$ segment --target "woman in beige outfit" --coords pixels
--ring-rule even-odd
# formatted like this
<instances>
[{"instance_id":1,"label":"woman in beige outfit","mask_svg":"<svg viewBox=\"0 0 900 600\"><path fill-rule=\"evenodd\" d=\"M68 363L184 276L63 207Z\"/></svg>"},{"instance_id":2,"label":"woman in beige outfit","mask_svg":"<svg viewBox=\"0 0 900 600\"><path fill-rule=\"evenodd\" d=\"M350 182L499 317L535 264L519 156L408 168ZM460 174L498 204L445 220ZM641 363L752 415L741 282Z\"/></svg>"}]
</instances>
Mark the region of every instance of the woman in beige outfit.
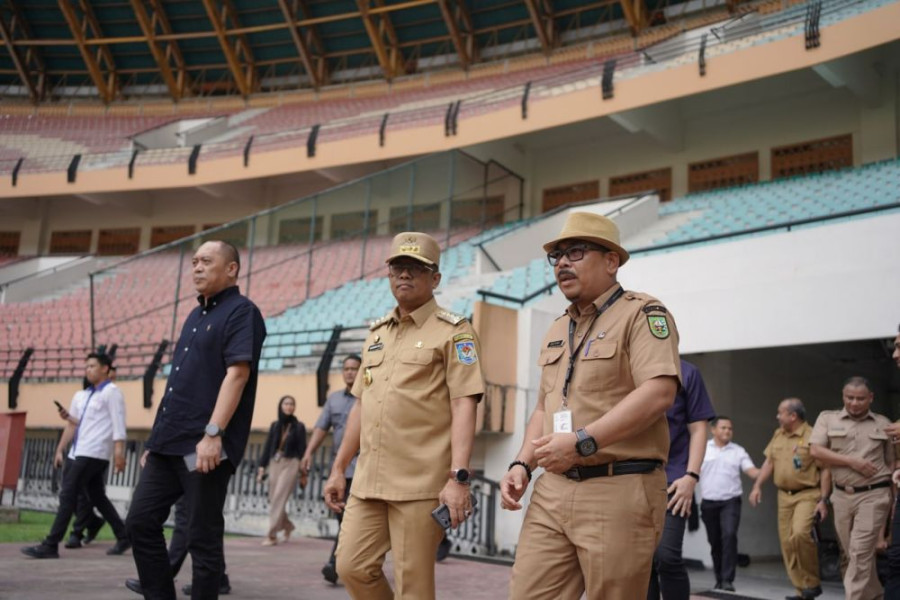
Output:
<instances>
[{"instance_id":1,"label":"woman in beige outfit","mask_svg":"<svg viewBox=\"0 0 900 600\"><path fill-rule=\"evenodd\" d=\"M293 396L285 396L280 399L278 407L278 419L272 423L261 455L257 478L261 482L268 467L269 474L269 529L263 546L277 545L278 540L277 535L279 531L284 531L284 539L286 543L295 527L286 514L286 503L295 488L300 470L300 462L306 448L306 430L304 424L298 421L294 415L296 404Z\"/></svg>"}]
</instances>

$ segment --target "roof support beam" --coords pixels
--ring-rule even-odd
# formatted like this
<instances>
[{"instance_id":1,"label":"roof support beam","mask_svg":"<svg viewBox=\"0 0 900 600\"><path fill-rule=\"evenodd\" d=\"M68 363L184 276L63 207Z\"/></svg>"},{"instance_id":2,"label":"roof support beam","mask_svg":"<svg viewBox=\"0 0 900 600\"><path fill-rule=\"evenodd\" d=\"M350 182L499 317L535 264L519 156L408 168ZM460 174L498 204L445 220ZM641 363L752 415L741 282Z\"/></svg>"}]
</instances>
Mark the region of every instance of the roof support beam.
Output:
<instances>
[{"instance_id":1,"label":"roof support beam","mask_svg":"<svg viewBox=\"0 0 900 600\"><path fill-rule=\"evenodd\" d=\"M645 27L647 22L647 17L644 4L644 0L619 0L621 6L627 22L628 22L633 36L637 36Z\"/></svg>"},{"instance_id":2,"label":"roof support beam","mask_svg":"<svg viewBox=\"0 0 900 600\"><path fill-rule=\"evenodd\" d=\"M287 0L277 0L286 22L289 26L289 31L301 60L314 88L317 89L325 83L327 78L327 65L322 54L322 45L312 26L308 30L308 35L304 35L302 31L296 25L298 10L302 8L305 14L307 10L305 4L301 5L300 0L295 0L291 3ZM311 47L310 41L316 44L319 52L319 56L314 56Z\"/></svg>"},{"instance_id":3,"label":"roof support beam","mask_svg":"<svg viewBox=\"0 0 900 600\"><path fill-rule=\"evenodd\" d=\"M152 17L148 12L143 0L131 0L131 4L138 22L147 39L147 43L162 76L174 101L178 101L183 97L185 78L182 62L180 66L176 61L175 69L180 73L177 80L170 61L175 58L175 54L171 49L175 42L169 42L165 52L155 38L157 25L162 27L162 23L167 21L164 14L157 13L156 2L151 2Z\"/></svg>"},{"instance_id":4,"label":"roof support beam","mask_svg":"<svg viewBox=\"0 0 900 600\"><path fill-rule=\"evenodd\" d=\"M438 0L442 16L447 26L450 36L458 55L460 63L463 69L468 69L469 65L477 60L477 49L475 43L475 37L471 19L464 0Z\"/></svg>"},{"instance_id":5,"label":"roof support beam","mask_svg":"<svg viewBox=\"0 0 900 600\"><path fill-rule=\"evenodd\" d=\"M552 8L548 0L525 0L526 5L533 25L545 55L549 55L556 43L557 39Z\"/></svg>"},{"instance_id":6,"label":"roof support beam","mask_svg":"<svg viewBox=\"0 0 900 600\"><path fill-rule=\"evenodd\" d=\"M387 15L376 11L380 8L388 8L381 6L383 0L375 0L377 6L371 8L369 0L357 0L357 5L364 25L371 42L375 54L386 78L390 81L396 76L405 73L404 61L397 36Z\"/></svg>"},{"instance_id":7,"label":"roof support beam","mask_svg":"<svg viewBox=\"0 0 900 600\"><path fill-rule=\"evenodd\" d=\"M204 7L213 26L230 70L241 96L248 97L256 85L255 76L255 64L247 42L243 34L239 34L233 45L229 39L229 35L235 35L233 31L229 31L228 23L232 23L232 30L240 27L236 19L236 13L230 0L203 0ZM242 63L242 57L246 63Z\"/></svg>"},{"instance_id":8,"label":"roof support beam","mask_svg":"<svg viewBox=\"0 0 900 600\"><path fill-rule=\"evenodd\" d=\"M12 32L10 27L8 27L2 14L0 14L0 35L5 43L8 50L16 71L23 84L27 89L30 97L33 104L37 104L41 98L37 87L32 79L25 62L12 42Z\"/></svg>"},{"instance_id":9,"label":"roof support beam","mask_svg":"<svg viewBox=\"0 0 900 600\"><path fill-rule=\"evenodd\" d=\"M102 39L103 35L92 9L88 3L84 0L58 0L58 4L72 33L92 80L97 88L101 100L107 104L113 100L117 92L117 82L114 63L111 52L106 45L100 45L95 49L89 48L85 43L89 33L92 38ZM107 71L104 75L104 66Z\"/></svg>"}]
</instances>

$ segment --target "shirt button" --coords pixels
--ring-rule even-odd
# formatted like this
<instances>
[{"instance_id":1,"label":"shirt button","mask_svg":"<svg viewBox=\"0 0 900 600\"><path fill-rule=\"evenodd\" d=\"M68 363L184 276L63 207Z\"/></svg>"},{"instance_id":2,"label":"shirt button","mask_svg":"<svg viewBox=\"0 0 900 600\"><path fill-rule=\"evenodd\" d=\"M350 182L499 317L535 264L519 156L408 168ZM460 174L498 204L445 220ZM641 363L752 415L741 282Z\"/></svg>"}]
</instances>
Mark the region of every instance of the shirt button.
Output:
<instances>
[{"instance_id":1,"label":"shirt button","mask_svg":"<svg viewBox=\"0 0 900 600\"><path fill-rule=\"evenodd\" d=\"M179 366L174 370L178 371L180 370L180 366Z\"/></svg>"},{"instance_id":2,"label":"shirt button","mask_svg":"<svg viewBox=\"0 0 900 600\"><path fill-rule=\"evenodd\" d=\"M203 313L201 314L206 315L207 313L207 311L205 310L201 312Z\"/></svg>"},{"instance_id":3,"label":"shirt button","mask_svg":"<svg viewBox=\"0 0 900 600\"><path fill-rule=\"evenodd\" d=\"M164 413L166 411L166 407L163 407L162 411L163 410Z\"/></svg>"},{"instance_id":4,"label":"shirt button","mask_svg":"<svg viewBox=\"0 0 900 600\"><path fill-rule=\"evenodd\" d=\"M172 392L173 391L173 387L170 387L169 390L169 392Z\"/></svg>"},{"instance_id":5,"label":"shirt button","mask_svg":"<svg viewBox=\"0 0 900 600\"><path fill-rule=\"evenodd\" d=\"M197 330L198 329L194 328L193 327L192 332L196 332Z\"/></svg>"},{"instance_id":6,"label":"shirt button","mask_svg":"<svg viewBox=\"0 0 900 600\"><path fill-rule=\"evenodd\" d=\"M185 347L184 350L186 352L190 349L187 347Z\"/></svg>"}]
</instances>

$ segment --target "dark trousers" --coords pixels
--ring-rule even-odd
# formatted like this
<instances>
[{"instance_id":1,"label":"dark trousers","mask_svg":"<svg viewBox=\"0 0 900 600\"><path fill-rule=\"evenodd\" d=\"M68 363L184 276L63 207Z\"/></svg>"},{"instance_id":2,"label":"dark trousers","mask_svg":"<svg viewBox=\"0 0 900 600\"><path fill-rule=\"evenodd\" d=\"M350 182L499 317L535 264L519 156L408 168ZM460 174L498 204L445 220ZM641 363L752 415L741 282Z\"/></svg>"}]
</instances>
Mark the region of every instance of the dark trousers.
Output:
<instances>
[{"instance_id":1,"label":"dark trousers","mask_svg":"<svg viewBox=\"0 0 900 600\"><path fill-rule=\"evenodd\" d=\"M690 596L690 582L682 554L683 540L687 517L673 515L671 511L666 511L664 528L660 541L653 558L650 582L647 596L648 600L659 600L661 593L664 600L688 600Z\"/></svg>"},{"instance_id":2,"label":"dark trousers","mask_svg":"<svg viewBox=\"0 0 900 600\"><path fill-rule=\"evenodd\" d=\"M76 509L78 495L83 488L86 492L91 505L96 506L103 516L109 523L118 539L123 539L126 535L125 525L105 493L105 475L109 461L86 457L77 457L73 460L67 459L60 493L58 510L49 534L44 540L45 544L56 546L63 538L70 521Z\"/></svg>"},{"instance_id":3,"label":"dark trousers","mask_svg":"<svg viewBox=\"0 0 900 600\"><path fill-rule=\"evenodd\" d=\"M343 516L343 512L335 514L339 525L338 532L328 561L332 566L336 565L335 553L337 548ZM352 478L346 478L346 483L344 500L345 504L349 498L352 481Z\"/></svg>"},{"instance_id":4,"label":"dark trousers","mask_svg":"<svg viewBox=\"0 0 900 600\"><path fill-rule=\"evenodd\" d=\"M888 561L888 576L884 591L884 600L900 600L900 496L898 496L891 526L891 544L887 551Z\"/></svg>"},{"instance_id":5,"label":"dark trousers","mask_svg":"<svg viewBox=\"0 0 900 600\"><path fill-rule=\"evenodd\" d=\"M187 548L192 558L193 573L192 600L216 599L224 567L223 546L224 521L223 510L227 494L227 485L235 469L227 459L210 473L189 472L181 456L168 456L150 452L133 496L126 522L133 546L133 554L145 598L152 600L176 600L174 576L163 534L163 525L172 506L181 496L185 496L187 517Z\"/></svg>"},{"instance_id":6,"label":"dark trousers","mask_svg":"<svg viewBox=\"0 0 900 600\"><path fill-rule=\"evenodd\" d=\"M187 536L189 520L188 511L185 496L183 496L175 503L174 527L168 548L168 556L172 571L173 579L178 574L188 553L188 536ZM223 555L223 578L228 578L225 572L227 569Z\"/></svg>"},{"instance_id":7,"label":"dark trousers","mask_svg":"<svg viewBox=\"0 0 900 600\"><path fill-rule=\"evenodd\" d=\"M710 545L716 579L717 583L734 581L737 562L737 533L740 521L741 511L741 497L737 497L724 501L717 501L703 500L701 504L701 518L706 528L708 540Z\"/></svg>"},{"instance_id":8,"label":"dark trousers","mask_svg":"<svg viewBox=\"0 0 900 600\"><path fill-rule=\"evenodd\" d=\"M79 492L76 500L75 517L71 532L74 537L83 538L85 529L93 529L103 525L103 519L95 514L93 508L94 508L86 489L82 488ZM106 482L108 470L108 468L102 473L102 479Z\"/></svg>"}]
</instances>

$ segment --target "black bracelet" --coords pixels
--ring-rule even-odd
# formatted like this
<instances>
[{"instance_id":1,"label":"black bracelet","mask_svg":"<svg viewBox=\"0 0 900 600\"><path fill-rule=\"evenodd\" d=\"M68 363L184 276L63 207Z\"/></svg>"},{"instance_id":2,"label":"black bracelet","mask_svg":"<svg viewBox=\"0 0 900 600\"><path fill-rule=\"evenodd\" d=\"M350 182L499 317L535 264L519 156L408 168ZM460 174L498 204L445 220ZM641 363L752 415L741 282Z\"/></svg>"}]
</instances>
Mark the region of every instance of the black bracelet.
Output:
<instances>
[{"instance_id":1,"label":"black bracelet","mask_svg":"<svg viewBox=\"0 0 900 600\"><path fill-rule=\"evenodd\" d=\"M701 480L700 479L700 475L696 473L691 471L686 471L686 473L685 474L693 478L697 481Z\"/></svg>"},{"instance_id":2,"label":"black bracelet","mask_svg":"<svg viewBox=\"0 0 900 600\"><path fill-rule=\"evenodd\" d=\"M513 460L515 461L511 462L508 468L508 471L512 469L513 467L518 465L523 467L525 469L529 483L532 478L532 471L528 464L522 461L518 460Z\"/></svg>"}]
</instances>

